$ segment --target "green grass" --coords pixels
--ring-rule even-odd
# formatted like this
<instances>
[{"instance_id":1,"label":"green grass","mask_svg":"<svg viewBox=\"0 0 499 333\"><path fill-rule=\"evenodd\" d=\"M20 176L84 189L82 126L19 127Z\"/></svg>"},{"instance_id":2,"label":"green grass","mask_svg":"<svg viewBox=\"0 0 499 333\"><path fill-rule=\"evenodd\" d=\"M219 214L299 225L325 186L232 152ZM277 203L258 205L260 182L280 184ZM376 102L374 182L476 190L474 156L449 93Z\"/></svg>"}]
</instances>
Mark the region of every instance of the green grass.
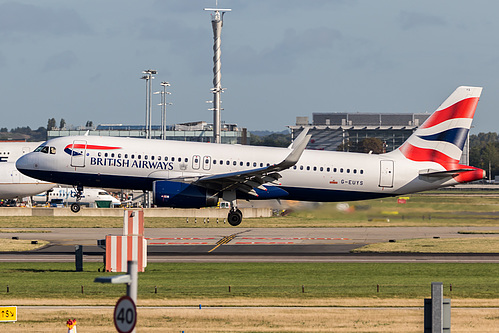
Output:
<instances>
[{"instance_id":1,"label":"green grass","mask_svg":"<svg viewBox=\"0 0 499 333\"><path fill-rule=\"evenodd\" d=\"M421 226L499 226L499 202L495 196L483 194L471 194L465 191L456 193L447 191L448 194L421 194L411 195L406 204L397 204L397 197L353 202L349 202L350 207L349 211L341 211L337 209L337 203L331 203L317 204L315 209L300 209L299 203L285 216L266 218L246 218L239 227L246 228L271 227L358 227ZM0 228L31 228L86 227L99 228L122 227L122 217L82 217L78 216L64 217L13 217L1 216L0 221ZM187 224L185 218L165 218L159 217L153 218L145 217L145 226L149 228L174 227L194 227L211 228L230 227L220 219L218 225L215 218L210 219L210 223L203 223L203 219L199 218L196 225L192 217Z\"/></svg>"},{"instance_id":2,"label":"green grass","mask_svg":"<svg viewBox=\"0 0 499 333\"><path fill-rule=\"evenodd\" d=\"M139 299L192 299L215 298L225 299L233 297L254 298L301 298L305 299L334 297L356 298L360 297L375 298L420 298L429 297L431 282L444 282L445 297L486 299L499 297L499 265L481 264L380 264L314 263L155 263L149 265L145 273L139 273ZM93 283L95 277L116 274L97 272L98 263L84 263L85 272L74 272L74 263L2 263L0 270L0 297L5 300L18 298L81 299L110 299L120 297L125 291L124 285L116 285ZM381 292L376 292L379 283ZM303 284L306 293L301 293ZM5 292L8 284L10 292ZM157 286L158 294L153 293ZM84 285L84 294L80 292ZM231 285L231 293L227 292ZM450 293L450 283L453 289Z\"/></svg>"}]
</instances>

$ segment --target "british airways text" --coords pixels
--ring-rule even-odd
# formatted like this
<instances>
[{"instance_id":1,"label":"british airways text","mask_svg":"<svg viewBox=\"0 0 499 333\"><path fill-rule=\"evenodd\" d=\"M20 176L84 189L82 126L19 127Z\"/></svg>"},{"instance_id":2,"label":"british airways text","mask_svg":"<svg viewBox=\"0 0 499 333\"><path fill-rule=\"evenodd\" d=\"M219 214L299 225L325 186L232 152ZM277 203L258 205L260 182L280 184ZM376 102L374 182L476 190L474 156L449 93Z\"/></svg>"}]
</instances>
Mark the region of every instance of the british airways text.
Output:
<instances>
[{"instance_id":1,"label":"british airways text","mask_svg":"<svg viewBox=\"0 0 499 333\"><path fill-rule=\"evenodd\" d=\"M148 161L134 160L132 161L125 159L101 158L99 157L90 157L90 164L93 165L103 166L135 168L148 169L173 170L173 162L152 161Z\"/></svg>"}]
</instances>

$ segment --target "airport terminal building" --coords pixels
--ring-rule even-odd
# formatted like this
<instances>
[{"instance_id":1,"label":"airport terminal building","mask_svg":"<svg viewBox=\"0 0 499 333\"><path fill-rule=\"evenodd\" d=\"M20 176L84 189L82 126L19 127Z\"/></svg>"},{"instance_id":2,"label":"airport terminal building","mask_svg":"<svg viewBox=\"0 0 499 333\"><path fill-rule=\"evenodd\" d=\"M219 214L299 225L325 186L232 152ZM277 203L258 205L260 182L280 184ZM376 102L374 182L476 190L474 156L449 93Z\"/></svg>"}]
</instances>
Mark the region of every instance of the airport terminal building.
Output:
<instances>
[{"instance_id":1,"label":"airport terminal building","mask_svg":"<svg viewBox=\"0 0 499 333\"><path fill-rule=\"evenodd\" d=\"M94 127L79 127L75 129L54 129L47 131L47 139L64 136L70 136L85 135L88 130L89 135L98 136L130 137L135 138L145 138L145 125L104 124ZM203 121L199 121L166 126L165 140L205 142L212 142L213 138L213 125ZM246 128L240 128L235 124L229 124L223 123L221 133L221 142L227 144L249 144L249 134ZM161 139L163 134L159 125L152 125L151 139Z\"/></svg>"},{"instance_id":2,"label":"airport terminal building","mask_svg":"<svg viewBox=\"0 0 499 333\"><path fill-rule=\"evenodd\" d=\"M400 146L432 113L357 113L334 112L330 113L313 113L312 118L312 123L309 122L309 117L296 117L296 125L289 127L293 138L297 137L304 127L310 127L309 134L313 134L307 149L336 151L342 147L349 146L345 144L349 142L357 143L366 138L377 138L382 141L386 152L392 151ZM463 152L461 163L468 165L469 157L468 141L467 139Z\"/></svg>"}]
</instances>

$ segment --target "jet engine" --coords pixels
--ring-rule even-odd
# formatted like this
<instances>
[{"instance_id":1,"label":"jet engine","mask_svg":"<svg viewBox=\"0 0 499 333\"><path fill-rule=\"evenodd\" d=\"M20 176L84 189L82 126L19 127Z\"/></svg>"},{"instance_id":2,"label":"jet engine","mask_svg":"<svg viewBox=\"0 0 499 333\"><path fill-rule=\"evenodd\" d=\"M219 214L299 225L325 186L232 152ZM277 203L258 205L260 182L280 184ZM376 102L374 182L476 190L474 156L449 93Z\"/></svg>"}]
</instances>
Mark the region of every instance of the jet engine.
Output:
<instances>
[{"instance_id":1,"label":"jet engine","mask_svg":"<svg viewBox=\"0 0 499 333\"><path fill-rule=\"evenodd\" d=\"M193 208L208 207L216 206L218 202L218 197L214 191L198 186L180 182L166 181L155 181L153 184L153 196L154 204L159 207Z\"/></svg>"}]
</instances>

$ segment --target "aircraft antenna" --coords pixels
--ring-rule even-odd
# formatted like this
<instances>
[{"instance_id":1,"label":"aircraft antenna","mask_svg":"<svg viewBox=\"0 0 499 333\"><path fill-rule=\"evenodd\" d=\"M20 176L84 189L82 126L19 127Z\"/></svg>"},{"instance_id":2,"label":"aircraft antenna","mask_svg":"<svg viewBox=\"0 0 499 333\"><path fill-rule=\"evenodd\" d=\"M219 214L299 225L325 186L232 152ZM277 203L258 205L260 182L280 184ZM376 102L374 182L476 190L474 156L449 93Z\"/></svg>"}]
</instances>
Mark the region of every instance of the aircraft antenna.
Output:
<instances>
[{"instance_id":1,"label":"aircraft antenna","mask_svg":"<svg viewBox=\"0 0 499 333\"><path fill-rule=\"evenodd\" d=\"M215 13L211 14L212 22L212 26L214 38L213 51L214 51L213 62L214 63L213 70L214 77L213 80L213 87L210 91L214 94L213 101L213 139L214 143L221 143L221 139L220 135L221 129L221 103L220 94L226 89L221 87L221 34L223 23L223 17L225 13L231 11L231 9L218 9L218 0L216 0L216 8L204 8L205 11L212 11Z\"/></svg>"}]
</instances>

